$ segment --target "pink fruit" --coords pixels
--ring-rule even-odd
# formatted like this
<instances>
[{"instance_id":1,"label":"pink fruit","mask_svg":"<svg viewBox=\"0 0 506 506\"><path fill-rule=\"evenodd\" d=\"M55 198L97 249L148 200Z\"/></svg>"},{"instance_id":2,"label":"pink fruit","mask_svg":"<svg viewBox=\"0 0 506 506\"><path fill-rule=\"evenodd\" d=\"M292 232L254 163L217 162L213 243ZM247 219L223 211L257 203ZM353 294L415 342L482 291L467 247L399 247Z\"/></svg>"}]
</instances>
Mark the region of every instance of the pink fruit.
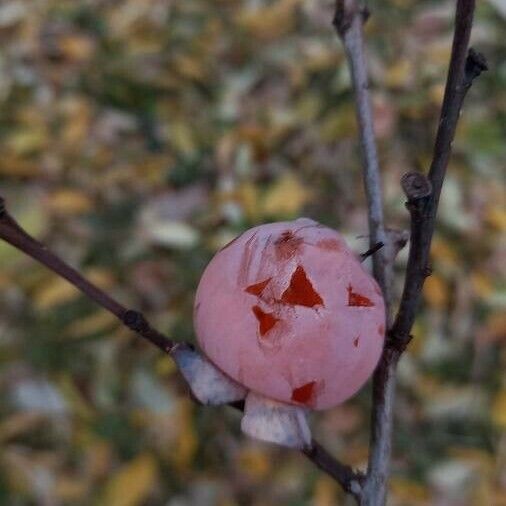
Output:
<instances>
[{"instance_id":1,"label":"pink fruit","mask_svg":"<svg viewBox=\"0 0 506 506\"><path fill-rule=\"evenodd\" d=\"M385 330L385 307L379 287L337 232L308 219L300 220L267 224L248 230L217 253L205 270L197 291L194 313L195 327L200 345L206 356L227 375L248 389L269 398L286 403L318 409L331 408L356 393L372 373L382 352Z\"/></svg>"}]
</instances>

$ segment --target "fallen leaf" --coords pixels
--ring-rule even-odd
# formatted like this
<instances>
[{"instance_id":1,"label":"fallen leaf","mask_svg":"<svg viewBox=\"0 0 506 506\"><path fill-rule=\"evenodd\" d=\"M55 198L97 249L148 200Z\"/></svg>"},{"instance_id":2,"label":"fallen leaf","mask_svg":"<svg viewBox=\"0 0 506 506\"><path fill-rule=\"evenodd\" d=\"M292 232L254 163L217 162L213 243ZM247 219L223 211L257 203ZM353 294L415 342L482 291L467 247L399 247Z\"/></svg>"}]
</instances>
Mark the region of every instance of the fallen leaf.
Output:
<instances>
[{"instance_id":1,"label":"fallen leaf","mask_svg":"<svg viewBox=\"0 0 506 506\"><path fill-rule=\"evenodd\" d=\"M432 308L441 310L448 305L449 291L446 283L440 276L433 274L426 279L423 289L423 295L425 300Z\"/></svg>"},{"instance_id":2,"label":"fallen leaf","mask_svg":"<svg viewBox=\"0 0 506 506\"><path fill-rule=\"evenodd\" d=\"M123 466L117 471L113 475L106 485L101 500L98 504L105 506L136 506L144 503L156 482L158 471L155 458L148 454L142 454Z\"/></svg>"},{"instance_id":3,"label":"fallen leaf","mask_svg":"<svg viewBox=\"0 0 506 506\"><path fill-rule=\"evenodd\" d=\"M506 430L506 389L502 389L496 396L493 401L491 413L491 417L492 421L498 428L502 430Z\"/></svg>"},{"instance_id":4,"label":"fallen leaf","mask_svg":"<svg viewBox=\"0 0 506 506\"><path fill-rule=\"evenodd\" d=\"M263 200L262 211L264 216L283 217L290 217L299 214L303 206L311 200L313 194L307 185L303 185L292 173L286 173L267 190Z\"/></svg>"},{"instance_id":5,"label":"fallen leaf","mask_svg":"<svg viewBox=\"0 0 506 506\"><path fill-rule=\"evenodd\" d=\"M56 214L63 215L78 215L86 213L93 209L93 201L88 195L79 190L65 189L61 189L51 194L48 198L47 203L48 209Z\"/></svg>"},{"instance_id":6,"label":"fallen leaf","mask_svg":"<svg viewBox=\"0 0 506 506\"><path fill-rule=\"evenodd\" d=\"M55 307L61 304L69 302L80 296L80 291L63 278L53 277L42 286L35 291L33 299L35 307L40 311L47 310ZM104 269L88 269L83 273L90 281L102 289L110 288L114 284L114 279L109 271Z\"/></svg>"}]
</instances>

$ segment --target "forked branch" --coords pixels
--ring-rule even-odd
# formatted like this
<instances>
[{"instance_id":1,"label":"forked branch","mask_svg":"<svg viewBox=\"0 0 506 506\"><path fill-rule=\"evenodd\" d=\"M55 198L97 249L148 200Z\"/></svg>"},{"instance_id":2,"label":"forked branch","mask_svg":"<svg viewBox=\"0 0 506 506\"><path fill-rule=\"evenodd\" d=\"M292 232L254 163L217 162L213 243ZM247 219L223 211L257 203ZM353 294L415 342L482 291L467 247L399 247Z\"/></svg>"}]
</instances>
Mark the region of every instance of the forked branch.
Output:
<instances>
[{"instance_id":1,"label":"forked branch","mask_svg":"<svg viewBox=\"0 0 506 506\"><path fill-rule=\"evenodd\" d=\"M409 341L424 281L430 273L429 256L439 199L464 98L474 79L487 69L485 58L472 49L468 49L475 4L475 0L457 0L453 44L445 92L435 144L433 158L428 177L418 174L410 174L404 177L402 185L408 199L407 205L411 216L411 232L409 257L403 292L398 313L388 332L386 347L373 378L373 402L371 422L370 451L368 468L358 500L361 505L385 505L387 481L390 463L396 367L399 359ZM371 240L385 235L379 170L373 130L373 116L371 111L364 51L362 25L366 15L356 0L337 0L335 15L333 23L344 44L355 90L355 97L364 162L364 180L368 204L368 211ZM388 307L391 303L389 275L391 271L385 256L378 257L374 265L374 274L383 290Z\"/></svg>"}]
</instances>

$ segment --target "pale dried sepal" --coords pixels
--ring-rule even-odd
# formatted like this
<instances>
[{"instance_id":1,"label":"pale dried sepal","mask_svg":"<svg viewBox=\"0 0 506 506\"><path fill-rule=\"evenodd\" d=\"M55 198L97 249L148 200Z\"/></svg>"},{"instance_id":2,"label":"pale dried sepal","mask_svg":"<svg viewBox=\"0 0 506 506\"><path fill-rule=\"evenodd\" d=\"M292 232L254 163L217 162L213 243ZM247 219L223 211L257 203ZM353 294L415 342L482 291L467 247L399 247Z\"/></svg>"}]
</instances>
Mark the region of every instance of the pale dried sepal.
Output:
<instances>
[{"instance_id":1,"label":"pale dried sepal","mask_svg":"<svg viewBox=\"0 0 506 506\"><path fill-rule=\"evenodd\" d=\"M207 359L197 351L185 345L175 346L175 348L171 353L180 371L188 383L193 394L202 404L211 405L215 405L224 404L240 400L246 396L247 390L224 374Z\"/></svg>"},{"instance_id":2,"label":"pale dried sepal","mask_svg":"<svg viewBox=\"0 0 506 506\"><path fill-rule=\"evenodd\" d=\"M304 449L309 447L311 443L311 433L307 422L305 410L300 407L278 402L252 392L249 392L246 398L244 415L241 424L241 428L244 433L254 438L268 442L275 443L279 445L296 449Z\"/></svg>"}]
</instances>

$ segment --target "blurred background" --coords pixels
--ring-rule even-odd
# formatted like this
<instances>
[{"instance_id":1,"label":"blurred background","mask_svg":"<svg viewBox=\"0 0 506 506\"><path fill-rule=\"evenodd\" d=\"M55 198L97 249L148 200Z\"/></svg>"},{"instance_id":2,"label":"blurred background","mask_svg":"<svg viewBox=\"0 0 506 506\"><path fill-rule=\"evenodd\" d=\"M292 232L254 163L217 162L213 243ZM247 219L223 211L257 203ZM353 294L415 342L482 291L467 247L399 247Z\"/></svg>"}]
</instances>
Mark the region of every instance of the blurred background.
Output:
<instances>
[{"instance_id":1,"label":"blurred background","mask_svg":"<svg viewBox=\"0 0 506 506\"><path fill-rule=\"evenodd\" d=\"M1 0L0 11L0 190L22 225L127 306L141 308L157 327L177 340L193 340L192 307L194 292L205 264L220 247L246 228L268 221L308 216L343 232L356 251L367 250L367 224L352 96L343 50L331 27L331 0ZM5 505L210 506L329 506L348 503L337 485L297 454L248 440L239 433L239 415L228 408L198 408L191 403L170 359L123 328L110 316L61 280L5 244L0 244L0 503ZM504 161L506 157L506 6L503 0L479 1L472 43L487 55L491 69L473 87L465 105L444 190L433 248L433 275L428 278L413 340L399 370L390 505L506 505L506 329L504 280L505 216ZM387 222L392 227L407 228L408 218L398 180L405 171L428 168L450 50L454 2L396 0L368 2L372 15L366 26L376 126L383 177ZM343 406L313 416L314 433L331 451L356 467L365 466L367 456L370 385ZM397 292L401 287L406 255L404 250L397 260Z\"/></svg>"}]
</instances>

